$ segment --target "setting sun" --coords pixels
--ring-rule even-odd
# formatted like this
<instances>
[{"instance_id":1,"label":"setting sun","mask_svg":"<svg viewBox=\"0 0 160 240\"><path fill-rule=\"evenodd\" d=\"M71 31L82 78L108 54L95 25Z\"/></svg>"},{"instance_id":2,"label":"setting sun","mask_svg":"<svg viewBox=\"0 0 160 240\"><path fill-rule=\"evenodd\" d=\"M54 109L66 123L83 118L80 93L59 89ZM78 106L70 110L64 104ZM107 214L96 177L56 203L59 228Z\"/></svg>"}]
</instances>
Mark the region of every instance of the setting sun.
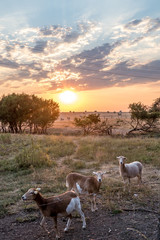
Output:
<instances>
[{"instance_id":1,"label":"setting sun","mask_svg":"<svg viewBox=\"0 0 160 240\"><path fill-rule=\"evenodd\" d=\"M76 96L75 92L68 90L65 91L61 93L60 93L59 97L62 103L66 104L70 104L75 102L77 98L77 94Z\"/></svg>"}]
</instances>

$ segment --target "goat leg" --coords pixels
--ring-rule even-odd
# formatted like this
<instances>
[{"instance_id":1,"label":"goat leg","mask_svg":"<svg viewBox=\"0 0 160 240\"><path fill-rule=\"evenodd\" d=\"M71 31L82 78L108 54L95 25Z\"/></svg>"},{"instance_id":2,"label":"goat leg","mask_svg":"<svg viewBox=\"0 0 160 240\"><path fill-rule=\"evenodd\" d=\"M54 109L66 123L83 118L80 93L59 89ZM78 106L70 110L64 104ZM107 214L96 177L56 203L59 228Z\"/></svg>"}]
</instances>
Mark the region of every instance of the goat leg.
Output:
<instances>
[{"instance_id":1,"label":"goat leg","mask_svg":"<svg viewBox=\"0 0 160 240\"><path fill-rule=\"evenodd\" d=\"M54 219L55 229L56 235L56 239L59 239L60 237L57 226L57 216L55 216Z\"/></svg>"},{"instance_id":2,"label":"goat leg","mask_svg":"<svg viewBox=\"0 0 160 240\"><path fill-rule=\"evenodd\" d=\"M46 231L49 236L50 232L46 229L45 222L45 218L44 215L40 224L41 228L42 226L45 232Z\"/></svg>"}]
</instances>

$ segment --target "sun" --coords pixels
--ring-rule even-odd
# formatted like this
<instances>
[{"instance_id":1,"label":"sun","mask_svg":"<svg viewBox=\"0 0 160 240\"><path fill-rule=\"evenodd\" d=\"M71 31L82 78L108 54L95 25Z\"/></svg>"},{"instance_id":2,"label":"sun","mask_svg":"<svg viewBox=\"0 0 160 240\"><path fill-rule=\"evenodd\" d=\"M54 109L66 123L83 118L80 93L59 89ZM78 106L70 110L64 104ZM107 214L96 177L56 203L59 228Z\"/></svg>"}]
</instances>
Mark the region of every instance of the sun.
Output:
<instances>
[{"instance_id":1,"label":"sun","mask_svg":"<svg viewBox=\"0 0 160 240\"><path fill-rule=\"evenodd\" d=\"M75 92L68 90L65 91L61 93L60 93L59 97L61 102L65 104L71 104L75 102L77 98L77 96Z\"/></svg>"}]
</instances>

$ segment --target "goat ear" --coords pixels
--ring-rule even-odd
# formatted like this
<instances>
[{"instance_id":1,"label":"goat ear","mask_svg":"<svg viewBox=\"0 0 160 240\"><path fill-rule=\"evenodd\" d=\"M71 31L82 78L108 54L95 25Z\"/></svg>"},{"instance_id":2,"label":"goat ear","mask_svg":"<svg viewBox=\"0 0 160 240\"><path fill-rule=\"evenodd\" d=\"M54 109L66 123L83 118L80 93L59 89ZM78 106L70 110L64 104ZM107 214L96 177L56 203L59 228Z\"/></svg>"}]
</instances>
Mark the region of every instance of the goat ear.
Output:
<instances>
[{"instance_id":1,"label":"goat ear","mask_svg":"<svg viewBox=\"0 0 160 240\"><path fill-rule=\"evenodd\" d=\"M95 175L97 175L97 173L95 172L92 173Z\"/></svg>"},{"instance_id":2,"label":"goat ear","mask_svg":"<svg viewBox=\"0 0 160 240\"><path fill-rule=\"evenodd\" d=\"M34 194L38 194L38 192L42 189L40 188L36 188L34 192Z\"/></svg>"},{"instance_id":3,"label":"goat ear","mask_svg":"<svg viewBox=\"0 0 160 240\"><path fill-rule=\"evenodd\" d=\"M108 173L105 171L101 173L103 174L101 175Z\"/></svg>"}]
</instances>

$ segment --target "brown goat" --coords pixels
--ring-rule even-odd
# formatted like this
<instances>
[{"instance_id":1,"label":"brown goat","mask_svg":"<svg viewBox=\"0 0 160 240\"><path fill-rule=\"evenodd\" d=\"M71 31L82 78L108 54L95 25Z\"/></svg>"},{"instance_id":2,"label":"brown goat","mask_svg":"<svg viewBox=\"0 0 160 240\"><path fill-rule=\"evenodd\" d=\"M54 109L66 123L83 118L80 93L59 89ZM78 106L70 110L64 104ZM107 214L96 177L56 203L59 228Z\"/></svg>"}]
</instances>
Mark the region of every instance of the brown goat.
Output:
<instances>
[{"instance_id":1,"label":"brown goat","mask_svg":"<svg viewBox=\"0 0 160 240\"><path fill-rule=\"evenodd\" d=\"M92 176L87 176L77 173L69 173L66 178L66 185L68 189L69 190L73 189L78 195L81 194L89 195L90 196L91 206L91 210L92 212L97 210L98 209L96 205L96 196L99 191L101 185L103 173L104 174L107 172L103 172L97 171L99 172L94 172L92 173L96 175L96 177Z\"/></svg>"},{"instance_id":2,"label":"brown goat","mask_svg":"<svg viewBox=\"0 0 160 240\"><path fill-rule=\"evenodd\" d=\"M58 214L62 214L69 217L66 226L64 230L65 232L69 230L68 229L71 223L71 219L72 217L71 213L75 210L79 213L82 219L83 223L83 224L82 228L85 229L86 227L85 217L84 214L81 209L81 205L79 197L77 196L75 192L71 191L69 191L57 196L53 196L48 198L44 198L39 192L41 188L30 188L22 197L23 200L34 200L37 204L43 216L43 218L40 224L48 234L50 234L47 230L44 224L45 222L45 217L53 217L55 225L56 237L56 239L60 238L60 237L57 226L57 220Z\"/></svg>"}]
</instances>

